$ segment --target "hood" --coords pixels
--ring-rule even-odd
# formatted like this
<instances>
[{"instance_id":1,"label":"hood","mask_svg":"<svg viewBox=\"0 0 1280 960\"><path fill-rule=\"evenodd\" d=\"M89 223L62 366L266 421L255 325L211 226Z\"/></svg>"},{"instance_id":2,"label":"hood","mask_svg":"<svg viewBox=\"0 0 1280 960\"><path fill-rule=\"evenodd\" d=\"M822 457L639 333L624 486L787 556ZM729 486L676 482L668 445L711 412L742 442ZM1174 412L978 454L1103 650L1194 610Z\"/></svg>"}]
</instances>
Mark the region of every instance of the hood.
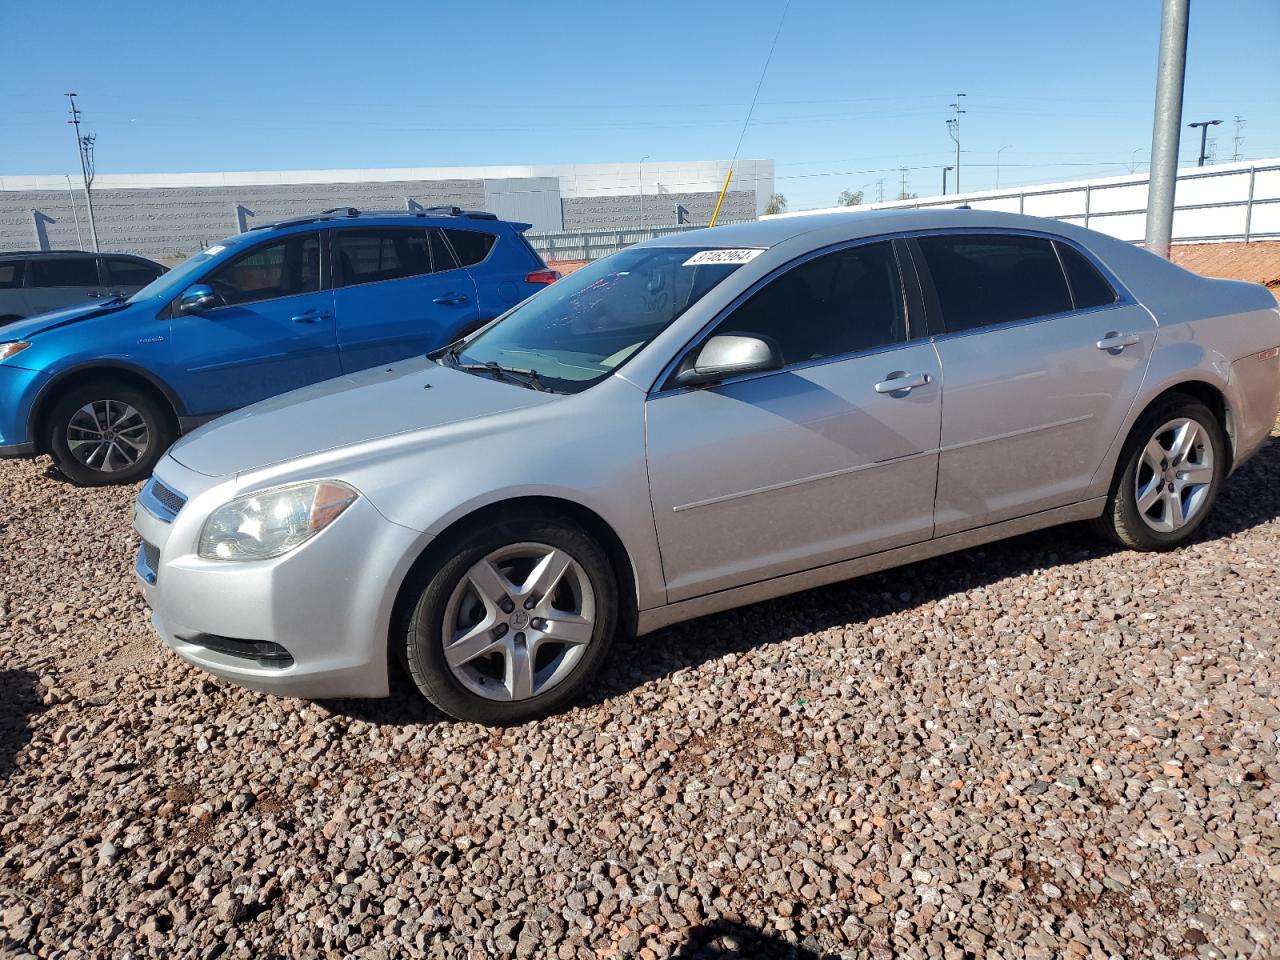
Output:
<instances>
[{"instance_id":1,"label":"hood","mask_svg":"<svg viewBox=\"0 0 1280 960\"><path fill-rule=\"evenodd\" d=\"M446 367L423 357L318 383L250 406L201 427L171 447L170 455L183 466L209 476L226 476L365 442L551 402L558 396Z\"/></svg>"},{"instance_id":2,"label":"hood","mask_svg":"<svg viewBox=\"0 0 1280 960\"><path fill-rule=\"evenodd\" d=\"M26 340L35 335L47 330L123 311L137 304L119 303L106 307L96 303L89 303L39 314L8 324L0 325L0 342Z\"/></svg>"}]
</instances>

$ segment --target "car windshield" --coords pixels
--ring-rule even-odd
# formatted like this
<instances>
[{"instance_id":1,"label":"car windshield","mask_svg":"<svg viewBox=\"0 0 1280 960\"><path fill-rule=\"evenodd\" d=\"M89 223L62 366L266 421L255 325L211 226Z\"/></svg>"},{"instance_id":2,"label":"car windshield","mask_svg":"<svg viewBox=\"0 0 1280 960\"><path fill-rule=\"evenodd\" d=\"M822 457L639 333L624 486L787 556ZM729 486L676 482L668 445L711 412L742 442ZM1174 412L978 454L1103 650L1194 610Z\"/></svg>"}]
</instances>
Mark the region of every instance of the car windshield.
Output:
<instances>
[{"instance_id":1,"label":"car windshield","mask_svg":"<svg viewBox=\"0 0 1280 960\"><path fill-rule=\"evenodd\" d=\"M226 250L235 237L229 239L198 253L161 275L128 298L128 303L135 303L163 295L171 297L176 295L194 282L194 278L208 268L219 254Z\"/></svg>"},{"instance_id":2,"label":"car windshield","mask_svg":"<svg viewBox=\"0 0 1280 960\"><path fill-rule=\"evenodd\" d=\"M561 392L579 392L611 374L757 251L708 251L701 247L643 247L627 249L591 264L548 287L466 344L455 356L460 365L495 365L517 371L535 371L542 386ZM740 255L718 263L720 253Z\"/></svg>"}]
</instances>

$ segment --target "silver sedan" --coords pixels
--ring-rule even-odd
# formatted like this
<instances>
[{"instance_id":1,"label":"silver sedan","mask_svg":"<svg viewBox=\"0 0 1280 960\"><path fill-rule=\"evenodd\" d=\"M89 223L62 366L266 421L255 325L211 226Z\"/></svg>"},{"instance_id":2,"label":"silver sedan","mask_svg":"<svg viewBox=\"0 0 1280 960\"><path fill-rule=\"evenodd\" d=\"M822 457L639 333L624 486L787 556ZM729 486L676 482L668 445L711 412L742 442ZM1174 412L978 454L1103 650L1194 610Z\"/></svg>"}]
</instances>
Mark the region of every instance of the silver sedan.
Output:
<instances>
[{"instance_id":1,"label":"silver sedan","mask_svg":"<svg viewBox=\"0 0 1280 960\"><path fill-rule=\"evenodd\" d=\"M137 503L138 573L161 638L182 658L221 677L268 692L318 698L387 696L390 670L402 663L423 695L449 715L488 724L518 722L561 707L589 684L618 631L636 632L1064 522L1088 521L1104 536L1134 549L1169 550L1197 536L1227 475L1262 445L1276 418L1280 387L1280 312L1264 287L1195 276L1128 244L1068 224L984 211L901 211L792 218L687 233L638 245L579 270L447 350L299 390L225 417L182 439L161 462Z\"/></svg>"}]
</instances>

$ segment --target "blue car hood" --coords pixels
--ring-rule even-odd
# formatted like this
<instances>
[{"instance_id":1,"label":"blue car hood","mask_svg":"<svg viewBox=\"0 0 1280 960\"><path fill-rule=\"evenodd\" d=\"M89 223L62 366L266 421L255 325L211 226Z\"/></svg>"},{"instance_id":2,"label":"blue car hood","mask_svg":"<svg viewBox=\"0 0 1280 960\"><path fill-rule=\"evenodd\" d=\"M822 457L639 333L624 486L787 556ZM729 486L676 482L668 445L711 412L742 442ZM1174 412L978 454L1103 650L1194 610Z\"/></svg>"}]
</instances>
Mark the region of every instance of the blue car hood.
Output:
<instances>
[{"instance_id":1,"label":"blue car hood","mask_svg":"<svg viewBox=\"0 0 1280 960\"><path fill-rule=\"evenodd\" d=\"M13 323L0 326L0 342L26 340L35 335L47 330L122 311L137 304L119 303L107 306L95 303L88 303L35 315Z\"/></svg>"}]
</instances>

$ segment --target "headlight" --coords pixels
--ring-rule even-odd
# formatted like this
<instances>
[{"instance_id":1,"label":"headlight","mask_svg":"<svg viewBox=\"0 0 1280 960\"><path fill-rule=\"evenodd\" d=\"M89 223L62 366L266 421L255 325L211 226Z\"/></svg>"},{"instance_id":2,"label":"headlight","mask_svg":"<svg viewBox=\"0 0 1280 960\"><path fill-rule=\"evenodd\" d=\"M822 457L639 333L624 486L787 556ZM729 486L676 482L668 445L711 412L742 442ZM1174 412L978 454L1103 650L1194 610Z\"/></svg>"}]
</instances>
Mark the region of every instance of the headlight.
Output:
<instances>
[{"instance_id":1,"label":"headlight","mask_svg":"<svg viewBox=\"0 0 1280 960\"><path fill-rule=\"evenodd\" d=\"M0 360L6 359L26 349L31 345L29 342L15 341L6 342L0 343Z\"/></svg>"},{"instance_id":2,"label":"headlight","mask_svg":"<svg viewBox=\"0 0 1280 960\"><path fill-rule=\"evenodd\" d=\"M199 540L198 555L205 559L235 561L270 559L294 549L326 527L360 496L357 490L344 483L326 480L279 487L242 496L220 507L206 520Z\"/></svg>"}]
</instances>

